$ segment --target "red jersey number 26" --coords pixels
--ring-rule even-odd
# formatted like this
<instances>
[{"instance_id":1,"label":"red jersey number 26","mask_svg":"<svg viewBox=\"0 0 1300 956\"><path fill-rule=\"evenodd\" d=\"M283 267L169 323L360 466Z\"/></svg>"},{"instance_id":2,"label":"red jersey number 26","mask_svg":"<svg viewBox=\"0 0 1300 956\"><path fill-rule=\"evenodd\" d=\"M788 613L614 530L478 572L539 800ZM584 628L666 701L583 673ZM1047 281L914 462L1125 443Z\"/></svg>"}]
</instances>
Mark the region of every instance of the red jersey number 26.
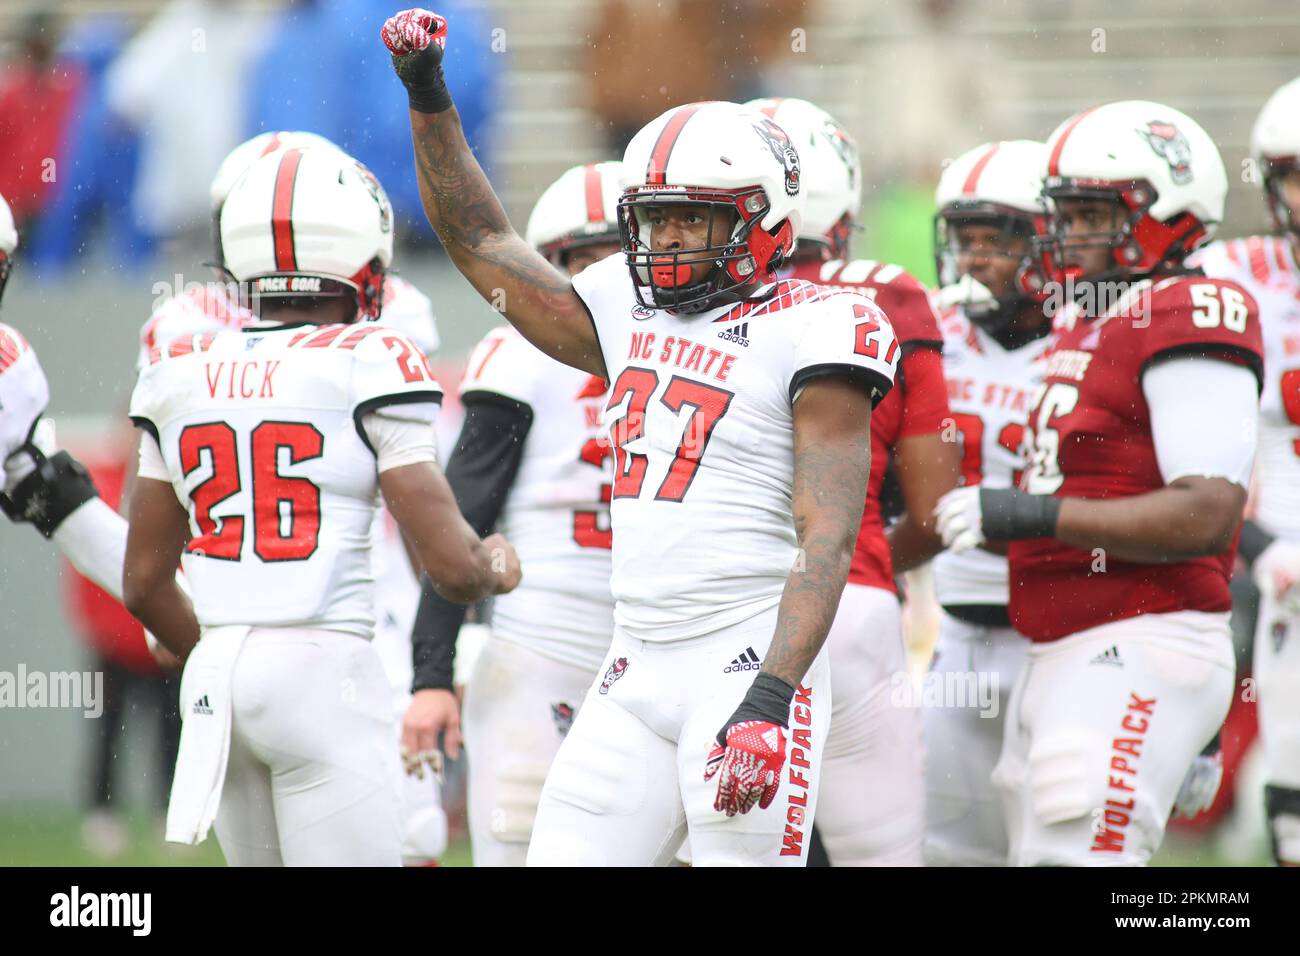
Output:
<instances>
[{"instance_id":1,"label":"red jersey number 26","mask_svg":"<svg viewBox=\"0 0 1300 956\"><path fill-rule=\"evenodd\" d=\"M292 466L323 455L323 436L313 425L301 422L265 421L250 432L246 447L252 463L252 514L254 554L264 562L307 560L316 551L321 520L320 489L307 478L283 476L279 472L280 451L285 451ZM186 476L204 468L212 473L189 492L198 533L185 545L188 552L222 560L241 561L246 522L244 514L213 518L213 508L242 491L237 434L225 421L186 426L180 436L180 463Z\"/></svg>"}]
</instances>

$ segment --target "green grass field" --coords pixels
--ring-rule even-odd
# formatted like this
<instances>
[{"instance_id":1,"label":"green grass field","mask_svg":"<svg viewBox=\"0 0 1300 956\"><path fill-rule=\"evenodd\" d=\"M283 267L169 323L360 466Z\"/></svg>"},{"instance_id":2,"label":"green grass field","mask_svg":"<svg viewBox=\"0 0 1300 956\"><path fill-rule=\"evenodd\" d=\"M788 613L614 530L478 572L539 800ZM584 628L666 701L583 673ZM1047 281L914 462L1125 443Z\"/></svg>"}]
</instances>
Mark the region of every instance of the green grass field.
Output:
<instances>
[{"instance_id":1,"label":"green grass field","mask_svg":"<svg viewBox=\"0 0 1300 956\"><path fill-rule=\"evenodd\" d=\"M70 809L24 806L0 809L0 866L163 866L167 867L222 866L225 862L214 835L198 847L186 847L163 842L161 819L146 812L133 812L126 817L128 841L123 854L107 858L90 853L82 841L79 812ZM1212 842L1171 834L1153 863L1158 866L1209 867L1229 865L1214 849ZM441 861L442 866L459 867L472 865L468 841L463 840L453 843ZM1249 862L1253 865L1269 865L1268 857L1262 855Z\"/></svg>"},{"instance_id":2,"label":"green grass field","mask_svg":"<svg viewBox=\"0 0 1300 956\"><path fill-rule=\"evenodd\" d=\"M24 807L0 808L0 866L162 866L166 867L225 866L225 861L214 835L197 847L188 847L164 842L162 820L147 812L132 812L125 817L128 840L125 852L111 857L97 856L88 850L82 840L80 815L75 809ZM445 866L471 866L468 841L453 844L440 862Z\"/></svg>"}]
</instances>

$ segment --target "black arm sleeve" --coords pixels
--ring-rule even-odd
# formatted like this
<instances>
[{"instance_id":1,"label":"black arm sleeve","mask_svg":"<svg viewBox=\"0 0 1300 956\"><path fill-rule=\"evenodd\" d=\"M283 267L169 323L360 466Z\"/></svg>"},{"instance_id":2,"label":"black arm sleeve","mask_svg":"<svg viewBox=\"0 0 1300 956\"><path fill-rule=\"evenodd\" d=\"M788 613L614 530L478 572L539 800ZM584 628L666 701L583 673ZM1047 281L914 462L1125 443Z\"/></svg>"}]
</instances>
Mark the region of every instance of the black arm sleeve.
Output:
<instances>
[{"instance_id":1,"label":"black arm sleeve","mask_svg":"<svg viewBox=\"0 0 1300 956\"><path fill-rule=\"evenodd\" d=\"M481 537L491 533L503 509L520 464L525 441L534 417L531 406L490 392L470 392L463 395L467 416L445 472L463 516ZM413 678L412 689L451 689L455 642L468 608L440 597L426 578L422 583L421 598L412 632Z\"/></svg>"},{"instance_id":2,"label":"black arm sleeve","mask_svg":"<svg viewBox=\"0 0 1300 956\"><path fill-rule=\"evenodd\" d=\"M1276 539L1252 520L1245 520L1242 525L1239 543L1239 553L1248 567L1252 567L1255 561Z\"/></svg>"}]
</instances>

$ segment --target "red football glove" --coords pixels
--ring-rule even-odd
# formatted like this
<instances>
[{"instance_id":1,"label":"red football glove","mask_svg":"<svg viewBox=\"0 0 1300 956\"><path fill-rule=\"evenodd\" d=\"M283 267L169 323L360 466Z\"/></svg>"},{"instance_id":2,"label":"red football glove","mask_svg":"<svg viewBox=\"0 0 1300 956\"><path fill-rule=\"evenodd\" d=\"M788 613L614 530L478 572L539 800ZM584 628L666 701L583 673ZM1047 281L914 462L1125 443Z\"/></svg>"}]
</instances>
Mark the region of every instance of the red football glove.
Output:
<instances>
[{"instance_id":1,"label":"red football glove","mask_svg":"<svg viewBox=\"0 0 1300 956\"><path fill-rule=\"evenodd\" d=\"M415 111L428 114L440 113L452 107L452 100L447 90L441 64L447 36L447 21L443 17L423 9L410 9L397 14L386 21L381 31L381 38L392 55L393 68L407 90L410 108Z\"/></svg>"},{"instance_id":2,"label":"red football glove","mask_svg":"<svg viewBox=\"0 0 1300 956\"><path fill-rule=\"evenodd\" d=\"M383 41L393 56L400 56L424 50L433 42L441 49L445 49L448 22L443 17L424 9L416 8L399 12L386 21L381 31Z\"/></svg>"},{"instance_id":3,"label":"red football glove","mask_svg":"<svg viewBox=\"0 0 1300 956\"><path fill-rule=\"evenodd\" d=\"M751 810L756 802L762 810L771 805L778 791L785 758L786 742L784 730L777 724L760 720L745 720L728 726L725 745L715 744L707 760L704 779L709 780L721 770L714 810L725 812L728 817Z\"/></svg>"}]
</instances>

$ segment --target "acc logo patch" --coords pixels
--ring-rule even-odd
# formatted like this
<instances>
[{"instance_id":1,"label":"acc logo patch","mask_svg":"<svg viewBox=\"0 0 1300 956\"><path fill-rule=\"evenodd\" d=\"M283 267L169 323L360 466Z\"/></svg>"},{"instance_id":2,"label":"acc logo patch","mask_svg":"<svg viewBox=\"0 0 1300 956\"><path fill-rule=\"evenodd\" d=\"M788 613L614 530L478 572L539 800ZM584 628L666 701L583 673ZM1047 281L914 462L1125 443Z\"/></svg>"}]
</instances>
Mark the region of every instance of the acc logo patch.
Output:
<instances>
[{"instance_id":1,"label":"acc logo patch","mask_svg":"<svg viewBox=\"0 0 1300 956\"><path fill-rule=\"evenodd\" d=\"M1147 128L1136 130L1144 138L1153 151L1169 165L1172 181L1180 186L1191 182L1193 178L1191 166L1192 155L1190 145L1179 129L1172 123L1153 120L1147 124Z\"/></svg>"}]
</instances>

